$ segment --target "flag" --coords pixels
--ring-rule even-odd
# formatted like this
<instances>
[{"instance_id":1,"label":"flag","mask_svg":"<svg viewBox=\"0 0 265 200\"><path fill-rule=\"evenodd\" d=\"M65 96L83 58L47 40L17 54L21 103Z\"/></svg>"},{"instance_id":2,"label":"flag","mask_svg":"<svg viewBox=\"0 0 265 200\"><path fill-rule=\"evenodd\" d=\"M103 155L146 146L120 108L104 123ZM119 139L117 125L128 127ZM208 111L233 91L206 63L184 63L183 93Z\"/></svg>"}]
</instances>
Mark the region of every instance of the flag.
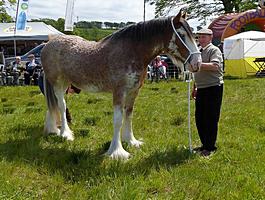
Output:
<instances>
[{"instance_id":1,"label":"flag","mask_svg":"<svg viewBox=\"0 0 265 200\"><path fill-rule=\"evenodd\" d=\"M18 2L18 6L19 6L17 10L16 29L19 30L25 30L26 28L27 17L28 7L28 0L21 0L19 1Z\"/></svg>"},{"instance_id":2,"label":"flag","mask_svg":"<svg viewBox=\"0 0 265 200\"><path fill-rule=\"evenodd\" d=\"M67 3L65 17L65 23L64 30L67 31L73 31L73 23L74 25L73 21L74 5L74 1L76 0L67 0Z\"/></svg>"}]
</instances>

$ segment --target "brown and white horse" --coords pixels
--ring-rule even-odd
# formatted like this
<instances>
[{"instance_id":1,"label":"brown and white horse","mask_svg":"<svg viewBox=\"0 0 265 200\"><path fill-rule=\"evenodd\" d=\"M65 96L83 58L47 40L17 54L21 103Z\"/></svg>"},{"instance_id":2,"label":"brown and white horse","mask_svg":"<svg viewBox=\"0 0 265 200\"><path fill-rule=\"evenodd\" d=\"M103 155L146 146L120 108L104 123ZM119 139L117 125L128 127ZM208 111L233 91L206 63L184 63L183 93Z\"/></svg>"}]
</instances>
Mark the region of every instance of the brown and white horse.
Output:
<instances>
[{"instance_id":1,"label":"brown and white horse","mask_svg":"<svg viewBox=\"0 0 265 200\"><path fill-rule=\"evenodd\" d=\"M174 61L187 62L190 67L197 68L201 63L201 57L189 26L183 17L181 11L177 16L170 18L156 19L130 26L118 31L98 42L91 42L75 36L59 36L51 39L43 49L41 56L41 60L45 74L45 94L48 107L48 111L46 116L45 129L45 133L56 133L69 140L74 140L73 134L67 123L65 112L66 106L64 95L67 87L71 84L79 88L83 91L90 91L94 92L103 91L113 92L114 124L114 135L107 153L111 158L123 158L127 159L130 155L122 146L120 135L122 135L122 140L127 142L131 145L138 147L143 143L135 139L132 128L132 117L134 102L143 83L146 76L148 63L156 56L162 53L168 54ZM56 113L60 113L62 122L60 131L56 125Z\"/></svg>"}]
</instances>

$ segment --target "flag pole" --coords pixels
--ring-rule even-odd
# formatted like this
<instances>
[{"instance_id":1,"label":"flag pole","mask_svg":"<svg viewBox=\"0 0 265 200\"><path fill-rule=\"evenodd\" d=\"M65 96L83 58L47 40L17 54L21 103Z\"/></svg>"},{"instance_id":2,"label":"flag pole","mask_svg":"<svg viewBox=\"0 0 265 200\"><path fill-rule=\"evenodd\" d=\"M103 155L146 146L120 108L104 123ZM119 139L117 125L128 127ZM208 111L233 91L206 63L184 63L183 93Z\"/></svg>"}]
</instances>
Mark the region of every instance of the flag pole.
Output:
<instances>
[{"instance_id":1,"label":"flag pole","mask_svg":"<svg viewBox=\"0 0 265 200\"><path fill-rule=\"evenodd\" d=\"M144 0L144 7L143 20L145 22L146 8L146 0Z\"/></svg>"},{"instance_id":2,"label":"flag pole","mask_svg":"<svg viewBox=\"0 0 265 200\"><path fill-rule=\"evenodd\" d=\"M18 0L16 13L15 22L14 35L14 54L16 58L16 38L15 37L16 37L17 23L18 12L19 8L20 0Z\"/></svg>"}]
</instances>

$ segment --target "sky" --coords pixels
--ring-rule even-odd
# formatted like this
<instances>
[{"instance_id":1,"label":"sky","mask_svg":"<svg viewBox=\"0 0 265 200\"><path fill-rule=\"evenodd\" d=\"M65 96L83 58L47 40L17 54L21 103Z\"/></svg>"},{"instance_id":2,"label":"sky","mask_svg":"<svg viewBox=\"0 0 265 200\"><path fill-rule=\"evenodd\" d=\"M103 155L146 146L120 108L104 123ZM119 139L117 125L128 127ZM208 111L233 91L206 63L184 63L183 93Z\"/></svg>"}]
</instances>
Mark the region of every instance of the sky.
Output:
<instances>
[{"instance_id":1,"label":"sky","mask_svg":"<svg viewBox=\"0 0 265 200\"><path fill-rule=\"evenodd\" d=\"M74 22L81 21L89 21L112 22L138 22L143 21L143 10L144 0L93 0L75 0L74 13ZM59 18L65 18L65 12L66 8L67 0L29 0L28 19L50 18L56 20ZM155 15L155 7L150 5L146 3L146 20L154 19ZM199 23L197 20L188 20L189 24L196 30L196 28ZM178 13L179 9L177 9L170 12L170 15L174 15ZM15 11L9 11L9 12L15 19ZM22 0L19 1L22 2ZM15 10L15 8L12 9Z\"/></svg>"},{"instance_id":2,"label":"sky","mask_svg":"<svg viewBox=\"0 0 265 200\"><path fill-rule=\"evenodd\" d=\"M74 20L76 23L77 19L80 21L97 21L106 22L104 21L113 22L129 22L127 21L136 22L143 21L143 0L95 0L75 0L74 15ZM29 5L28 16L30 19L43 18L53 18L51 19L65 18L65 13L67 0L29 0ZM154 6L146 5L146 20L154 18Z\"/></svg>"}]
</instances>

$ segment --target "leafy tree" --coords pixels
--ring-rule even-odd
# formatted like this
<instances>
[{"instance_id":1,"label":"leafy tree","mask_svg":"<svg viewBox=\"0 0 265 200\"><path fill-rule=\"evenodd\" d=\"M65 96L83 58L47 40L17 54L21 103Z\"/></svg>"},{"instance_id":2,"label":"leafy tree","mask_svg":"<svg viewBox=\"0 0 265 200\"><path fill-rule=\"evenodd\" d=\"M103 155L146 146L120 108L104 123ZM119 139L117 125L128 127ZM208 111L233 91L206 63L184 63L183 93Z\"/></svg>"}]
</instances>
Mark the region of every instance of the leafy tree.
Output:
<instances>
[{"instance_id":1,"label":"leafy tree","mask_svg":"<svg viewBox=\"0 0 265 200\"><path fill-rule=\"evenodd\" d=\"M218 15L226 13L239 12L241 12L249 9L256 8L257 6L256 0L210 0L206 1L196 0L146 0L146 2L152 5L155 5L155 13L156 17L161 16L167 15L170 11L179 7L183 7L184 6L189 14L189 18L199 18L200 20L204 20L210 16Z\"/></svg>"},{"instance_id":2,"label":"leafy tree","mask_svg":"<svg viewBox=\"0 0 265 200\"><path fill-rule=\"evenodd\" d=\"M80 21L78 22L74 25L78 28L91 28L94 26L90 23L92 22L84 21Z\"/></svg>"},{"instance_id":3,"label":"leafy tree","mask_svg":"<svg viewBox=\"0 0 265 200\"><path fill-rule=\"evenodd\" d=\"M64 32L64 26L65 20L62 18L58 18L58 20L57 21L53 19L46 18L43 18L39 19L32 19L31 22L44 22L44 23L52 26L61 32Z\"/></svg>"},{"instance_id":4,"label":"leafy tree","mask_svg":"<svg viewBox=\"0 0 265 200\"><path fill-rule=\"evenodd\" d=\"M16 2L16 0L1 0L0 3L0 22L2 23L11 22L13 21L12 17L8 14L6 10L11 8Z\"/></svg>"},{"instance_id":5,"label":"leafy tree","mask_svg":"<svg viewBox=\"0 0 265 200\"><path fill-rule=\"evenodd\" d=\"M102 22L95 21L91 21L92 27L95 28L101 29L102 25Z\"/></svg>"}]
</instances>

